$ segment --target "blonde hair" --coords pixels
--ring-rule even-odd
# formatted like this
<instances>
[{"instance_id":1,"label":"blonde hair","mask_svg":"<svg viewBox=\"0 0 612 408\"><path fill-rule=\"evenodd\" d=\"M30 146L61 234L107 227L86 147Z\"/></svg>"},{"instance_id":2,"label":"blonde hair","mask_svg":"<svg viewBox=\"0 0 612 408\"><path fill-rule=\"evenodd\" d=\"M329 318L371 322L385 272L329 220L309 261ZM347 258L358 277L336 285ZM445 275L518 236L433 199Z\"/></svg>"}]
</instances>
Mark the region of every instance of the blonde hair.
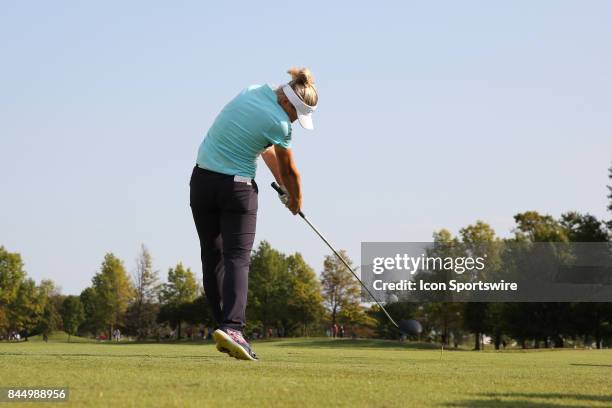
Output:
<instances>
[{"instance_id":1,"label":"blonde hair","mask_svg":"<svg viewBox=\"0 0 612 408\"><path fill-rule=\"evenodd\" d=\"M287 71L293 79L288 83L302 101L310 106L316 106L318 102L318 96L317 91L314 85L314 79L309 69L302 67L301 68L293 67Z\"/></svg>"}]
</instances>

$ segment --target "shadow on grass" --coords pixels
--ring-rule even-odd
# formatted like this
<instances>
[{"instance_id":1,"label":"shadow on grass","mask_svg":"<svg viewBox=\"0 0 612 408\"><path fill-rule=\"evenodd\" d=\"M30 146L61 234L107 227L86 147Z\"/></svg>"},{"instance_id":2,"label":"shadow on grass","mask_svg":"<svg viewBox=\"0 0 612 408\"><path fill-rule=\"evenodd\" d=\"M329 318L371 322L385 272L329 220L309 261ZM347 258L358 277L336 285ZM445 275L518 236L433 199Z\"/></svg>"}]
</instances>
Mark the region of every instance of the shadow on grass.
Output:
<instances>
[{"instance_id":1,"label":"shadow on grass","mask_svg":"<svg viewBox=\"0 0 612 408\"><path fill-rule=\"evenodd\" d=\"M159 344L178 345L213 345L215 344L213 340L193 340L189 339L173 340L164 340L160 341L154 340L121 340L120 342L108 340L86 339L82 340L72 340L53 338L55 339L49 339L47 343L41 340L27 341L0 341L0 344L9 344L20 345L35 344L39 345L52 344L71 344L80 345L84 344L89 345L153 345Z\"/></svg>"},{"instance_id":2,"label":"shadow on grass","mask_svg":"<svg viewBox=\"0 0 612 408\"><path fill-rule=\"evenodd\" d=\"M409 342L401 343L398 341L374 339L340 339L318 338L274 338L270 339L260 339L252 341L253 345L264 344L274 345L278 347L294 347L317 348L376 348L399 349L410 349L439 350L440 346L435 344L420 342ZM181 340L166 340L158 342L154 340L113 342L109 341L98 341L92 344L119 346L130 345L180 345L191 346L214 345L214 340L195 340L183 339ZM447 349L454 351L456 349ZM53 342L58 343L58 341Z\"/></svg>"},{"instance_id":3,"label":"shadow on grass","mask_svg":"<svg viewBox=\"0 0 612 408\"><path fill-rule=\"evenodd\" d=\"M152 340L136 340L115 342L109 341L104 341L98 342L98 344L113 345L189 345L194 346L209 345L213 345L216 343L212 340L196 340L183 339L179 340L164 340L160 341Z\"/></svg>"},{"instance_id":4,"label":"shadow on grass","mask_svg":"<svg viewBox=\"0 0 612 408\"><path fill-rule=\"evenodd\" d=\"M136 354L102 354L80 353L23 353L0 353L0 356L16 356L39 357L57 357L61 358L66 357L93 357L108 358L106 357L115 358L141 358L164 359L182 359L205 360L211 360L228 356L220 354L218 355L205 356L183 355L164 356L162 355Z\"/></svg>"},{"instance_id":5,"label":"shadow on grass","mask_svg":"<svg viewBox=\"0 0 612 408\"><path fill-rule=\"evenodd\" d=\"M48 342L56 342L60 343L67 342L69 338L71 343L93 343L97 341L94 339L72 335L68 335L68 333L61 331L54 331L49 334L48 338ZM42 335L37 335L28 337L28 342L36 343L40 343L44 342Z\"/></svg>"},{"instance_id":6,"label":"shadow on grass","mask_svg":"<svg viewBox=\"0 0 612 408\"><path fill-rule=\"evenodd\" d=\"M608 364L595 364L577 363L573 363L569 365L575 366L594 367L599 367L612 368L612 365Z\"/></svg>"},{"instance_id":7,"label":"shadow on grass","mask_svg":"<svg viewBox=\"0 0 612 408\"><path fill-rule=\"evenodd\" d=\"M293 347L316 348L376 348L399 349L410 349L439 350L440 346L429 343L401 343L397 341L384 340L364 339L312 339L314 340L296 341L290 341L279 343L277 347Z\"/></svg>"},{"instance_id":8,"label":"shadow on grass","mask_svg":"<svg viewBox=\"0 0 612 408\"><path fill-rule=\"evenodd\" d=\"M507 408L583 408L592 407L594 403L601 403L612 402L612 395L597 395L575 394L553 393L488 393L478 394L479 396L489 398L487 399L475 399L446 403L442 405L446 407L469 408L486 408L490 407ZM556 399L568 401L570 404L560 402L544 401L548 399ZM583 402L586 404L577 404L573 402Z\"/></svg>"}]
</instances>

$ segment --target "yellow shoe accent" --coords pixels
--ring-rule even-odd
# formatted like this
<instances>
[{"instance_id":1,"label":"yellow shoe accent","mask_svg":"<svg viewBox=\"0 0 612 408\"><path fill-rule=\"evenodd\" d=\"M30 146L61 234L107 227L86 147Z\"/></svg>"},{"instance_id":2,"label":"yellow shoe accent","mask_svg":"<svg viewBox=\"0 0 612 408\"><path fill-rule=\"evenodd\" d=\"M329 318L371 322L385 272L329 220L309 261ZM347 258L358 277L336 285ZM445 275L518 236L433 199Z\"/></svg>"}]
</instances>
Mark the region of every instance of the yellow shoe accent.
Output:
<instances>
[{"instance_id":1,"label":"yellow shoe accent","mask_svg":"<svg viewBox=\"0 0 612 408\"><path fill-rule=\"evenodd\" d=\"M217 350L225 349L228 354L237 359L243 360L258 361L250 356L248 352L231 338L228 334L221 330L218 329L213 332L213 337L216 343Z\"/></svg>"}]
</instances>

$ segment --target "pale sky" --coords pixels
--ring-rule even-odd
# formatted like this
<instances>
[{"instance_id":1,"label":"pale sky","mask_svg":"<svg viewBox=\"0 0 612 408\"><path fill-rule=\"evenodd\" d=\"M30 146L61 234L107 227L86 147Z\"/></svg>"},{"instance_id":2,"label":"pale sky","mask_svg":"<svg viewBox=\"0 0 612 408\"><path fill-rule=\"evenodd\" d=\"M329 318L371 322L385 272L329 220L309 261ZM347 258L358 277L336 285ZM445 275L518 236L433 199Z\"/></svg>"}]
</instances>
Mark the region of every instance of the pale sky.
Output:
<instances>
[{"instance_id":1,"label":"pale sky","mask_svg":"<svg viewBox=\"0 0 612 408\"><path fill-rule=\"evenodd\" d=\"M108 250L123 259L131 273L140 243L147 244L162 275L180 260L200 275L199 246L188 203L188 183L198 147L218 111L243 88L254 83L282 84L289 78L284 72L293 65L306 65L315 74L320 96L313 133L294 126L293 147L303 182L305 212L331 241L358 262L361 241L429 241L434 230L448 227L452 232L479 219L489 222L500 235L509 236L515 213L532 209L555 216L572 209L606 218L607 169L612 163L612 1L497 1L384 2L370 3L315 1L305 3L267 2L4 2L0 16L0 46L2 50L0 101L0 245L23 256L29 277L53 279L67 293L80 293L89 283ZM271 177L261 161L257 178L260 187L257 241L264 239L288 254L299 250L318 272L328 250L299 218L290 216L269 187Z\"/></svg>"}]
</instances>

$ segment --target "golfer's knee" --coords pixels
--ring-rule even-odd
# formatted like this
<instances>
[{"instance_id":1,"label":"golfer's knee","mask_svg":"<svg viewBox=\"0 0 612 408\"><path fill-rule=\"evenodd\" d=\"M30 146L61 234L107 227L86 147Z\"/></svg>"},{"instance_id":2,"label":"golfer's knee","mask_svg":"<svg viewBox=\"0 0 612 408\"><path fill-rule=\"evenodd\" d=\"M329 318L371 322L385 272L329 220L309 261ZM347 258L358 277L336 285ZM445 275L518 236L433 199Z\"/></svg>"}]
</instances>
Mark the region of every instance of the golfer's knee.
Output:
<instances>
[{"instance_id":1,"label":"golfer's knee","mask_svg":"<svg viewBox=\"0 0 612 408\"><path fill-rule=\"evenodd\" d=\"M209 260L214 262L219 260L223 257L223 252L221 248L217 247L207 247L202 249L202 256L203 260Z\"/></svg>"}]
</instances>

